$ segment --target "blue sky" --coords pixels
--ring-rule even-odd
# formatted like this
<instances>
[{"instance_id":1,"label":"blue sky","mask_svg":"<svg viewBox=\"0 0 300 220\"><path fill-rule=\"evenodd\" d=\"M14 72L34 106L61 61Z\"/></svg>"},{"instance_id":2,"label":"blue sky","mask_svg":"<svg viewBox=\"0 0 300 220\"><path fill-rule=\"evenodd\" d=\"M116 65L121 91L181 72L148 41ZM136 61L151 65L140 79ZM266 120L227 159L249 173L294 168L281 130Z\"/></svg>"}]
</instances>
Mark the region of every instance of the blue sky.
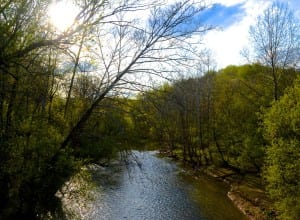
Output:
<instances>
[{"instance_id":1,"label":"blue sky","mask_svg":"<svg viewBox=\"0 0 300 220\"><path fill-rule=\"evenodd\" d=\"M217 25L220 29L207 33L204 38L204 42L207 48L210 48L217 63L217 68L222 68L228 65L239 65L247 62L245 58L240 55L240 51L249 45L248 38L248 33L249 27L255 23L255 20L274 0L211 0L211 6L202 13L199 19L206 24ZM296 16L300 17L300 0L283 0L283 2L288 3L291 9L295 11Z\"/></svg>"},{"instance_id":2,"label":"blue sky","mask_svg":"<svg viewBox=\"0 0 300 220\"><path fill-rule=\"evenodd\" d=\"M215 3L208 9L204 11L203 12L199 18L202 22L207 23L213 25L220 25L224 28L234 23L240 16L244 16L245 14L245 10L242 6L245 4L241 3L230 6L226 6L219 3Z\"/></svg>"}]
</instances>

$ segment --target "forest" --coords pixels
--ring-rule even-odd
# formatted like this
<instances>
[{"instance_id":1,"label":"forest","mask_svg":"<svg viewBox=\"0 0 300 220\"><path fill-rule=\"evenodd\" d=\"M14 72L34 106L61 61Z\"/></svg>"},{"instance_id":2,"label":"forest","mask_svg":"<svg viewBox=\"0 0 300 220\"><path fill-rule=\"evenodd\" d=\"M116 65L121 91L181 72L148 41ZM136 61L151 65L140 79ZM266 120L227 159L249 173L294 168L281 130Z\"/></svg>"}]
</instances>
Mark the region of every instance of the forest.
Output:
<instances>
[{"instance_id":1,"label":"forest","mask_svg":"<svg viewBox=\"0 0 300 220\"><path fill-rule=\"evenodd\" d=\"M119 152L150 147L161 150L181 159L196 169L203 166L228 167L240 173L255 173L264 183L269 197L273 201L278 219L300 219L300 71L298 67L300 59L300 22L288 5L277 2L269 7L249 30L252 44L250 48L254 55L248 64L237 66L231 65L219 70L213 69L213 55L207 50L196 46L194 35L203 35L216 27L193 20L208 8L205 2L187 0L170 4L162 1L143 1L133 0L123 1L73 0L79 10L72 24L64 30L57 30L49 20L49 15L45 12L50 4L48 0L0 0L0 207L0 219L45 219L50 216L55 216L61 205L55 193L86 164L97 163L116 156ZM137 19L147 9L150 18Z\"/></svg>"}]
</instances>

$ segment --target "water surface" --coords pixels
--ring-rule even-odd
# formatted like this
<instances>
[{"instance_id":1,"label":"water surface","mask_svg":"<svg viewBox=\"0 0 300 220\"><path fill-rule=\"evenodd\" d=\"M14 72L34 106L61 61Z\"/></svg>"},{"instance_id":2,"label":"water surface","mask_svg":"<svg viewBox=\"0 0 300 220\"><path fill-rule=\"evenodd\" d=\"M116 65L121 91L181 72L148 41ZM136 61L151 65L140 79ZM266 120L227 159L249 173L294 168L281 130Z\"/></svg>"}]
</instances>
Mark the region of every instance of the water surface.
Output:
<instances>
[{"instance_id":1,"label":"water surface","mask_svg":"<svg viewBox=\"0 0 300 220\"><path fill-rule=\"evenodd\" d=\"M86 219L115 220L128 219L133 220L194 220L209 219L223 220L246 219L227 197L228 187L222 183L210 178L206 176L201 176L196 179L186 173L175 163L169 160L156 157L154 152L142 152L134 151L134 156L139 163L130 163L127 168L115 165L115 167L99 170L95 172L95 179L97 187L94 193L95 198L92 208L84 217Z\"/></svg>"}]
</instances>

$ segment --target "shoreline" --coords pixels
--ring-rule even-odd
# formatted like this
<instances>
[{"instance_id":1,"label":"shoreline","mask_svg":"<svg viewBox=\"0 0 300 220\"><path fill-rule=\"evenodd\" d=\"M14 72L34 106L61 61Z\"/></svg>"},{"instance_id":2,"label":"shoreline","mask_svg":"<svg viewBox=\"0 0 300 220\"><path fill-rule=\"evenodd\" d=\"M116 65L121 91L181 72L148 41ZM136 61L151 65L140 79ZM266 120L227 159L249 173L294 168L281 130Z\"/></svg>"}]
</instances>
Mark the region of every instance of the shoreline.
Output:
<instances>
[{"instance_id":1,"label":"shoreline","mask_svg":"<svg viewBox=\"0 0 300 220\"><path fill-rule=\"evenodd\" d=\"M220 167L221 168L209 167L201 167L201 168L194 169L193 177L197 177L197 172L210 176L218 180L226 183L230 188L227 194L227 196L240 211L250 220L261 220L276 219L275 212L271 208L272 202L268 198L265 191L262 186L260 182L260 178L252 174L243 174L245 175L238 174L234 171L228 168ZM176 161L182 162L179 157L175 157L165 152L158 152L163 157L167 157L171 158ZM184 165L189 166L189 163Z\"/></svg>"},{"instance_id":2,"label":"shoreline","mask_svg":"<svg viewBox=\"0 0 300 220\"><path fill-rule=\"evenodd\" d=\"M230 189L227 194L228 197L234 204L248 219L253 220L263 220L274 219L274 212L271 208L271 202L268 198L264 189L258 184L253 183L254 181L258 181L259 177L250 174L242 176L227 168L213 168L205 168L199 169L199 171L224 182L230 186Z\"/></svg>"}]
</instances>

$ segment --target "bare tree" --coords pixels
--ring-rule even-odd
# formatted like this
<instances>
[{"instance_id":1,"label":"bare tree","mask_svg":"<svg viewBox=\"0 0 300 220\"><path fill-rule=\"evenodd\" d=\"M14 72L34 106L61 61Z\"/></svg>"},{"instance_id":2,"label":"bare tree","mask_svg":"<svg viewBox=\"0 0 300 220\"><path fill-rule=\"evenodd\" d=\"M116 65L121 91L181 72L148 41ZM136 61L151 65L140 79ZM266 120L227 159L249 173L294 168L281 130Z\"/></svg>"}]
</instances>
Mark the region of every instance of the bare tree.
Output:
<instances>
[{"instance_id":1,"label":"bare tree","mask_svg":"<svg viewBox=\"0 0 300 220\"><path fill-rule=\"evenodd\" d=\"M293 66L299 62L299 56L300 40L299 36L300 26L299 20L295 17L293 11L289 9L287 4L276 2L264 11L263 15L258 17L255 25L251 26L249 32L251 41L252 41L257 60L263 64L271 67L271 78L273 86L273 94L276 101L279 97L279 83L282 73L282 69Z\"/></svg>"},{"instance_id":2,"label":"bare tree","mask_svg":"<svg viewBox=\"0 0 300 220\"><path fill-rule=\"evenodd\" d=\"M70 151L64 149L80 147L89 123L92 119L91 115L103 107L103 101L106 97L114 95L118 92L145 83L144 76L161 76L172 72L174 66L179 67L193 56L190 40L194 34L205 32L211 28L197 23L198 19L193 19L204 9L206 5L189 0L171 4L167 1L131 0L112 1L100 0L77 0L71 1L79 7L79 12L71 26L62 32L53 28L46 12L49 6L50 0L2 0L0 4L0 141L0 189L0 216L11 216L6 218L14 219L22 217L34 220L53 200L49 200L76 169L74 162L60 163L60 161L68 161L80 157L78 149ZM60 64L69 62L69 81L62 78L64 71ZM84 64L93 66L88 74ZM84 75L96 77L86 79ZM67 117L63 117L64 109Z\"/></svg>"},{"instance_id":3,"label":"bare tree","mask_svg":"<svg viewBox=\"0 0 300 220\"><path fill-rule=\"evenodd\" d=\"M103 99L115 91L129 86L137 82L131 79L140 79L144 76L153 75L161 75L172 72L171 67L180 65L184 65L184 61L192 58L192 52L188 55L187 51L192 51L189 40L192 35L197 33L201 34L212 28L199 24L190 25L198 14L206 8L203 2L197 3L186 0L186 1L175 3L171 5L159 3L143 4L141 1L132 7L119 13L102 20L101 24L94 30L94 36L89 43L92 44L91 51L94 57L98 67L97 74L102 77L98 86L98 90L93 103L86 110L82 115L74 127L70 131L60 148L65 148L71 141L76 147L76 142L80 136L80 132L83 128L85 123ZM130 14L146 13L145 6L150 9L150 17L142 22L137 22ZM185 50L184 56L179 52Z\"/></svg>"}]
</instances>

